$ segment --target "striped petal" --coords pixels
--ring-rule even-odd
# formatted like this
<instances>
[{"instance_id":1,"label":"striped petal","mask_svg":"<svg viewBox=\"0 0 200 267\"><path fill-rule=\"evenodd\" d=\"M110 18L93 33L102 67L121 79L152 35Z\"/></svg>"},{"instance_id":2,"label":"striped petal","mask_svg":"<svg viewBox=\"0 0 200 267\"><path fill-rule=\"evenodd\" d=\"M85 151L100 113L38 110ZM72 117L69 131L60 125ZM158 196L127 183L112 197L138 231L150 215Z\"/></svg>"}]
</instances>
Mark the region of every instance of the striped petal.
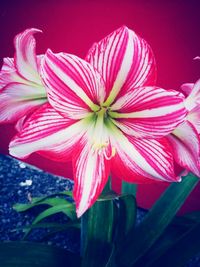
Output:
<instances>
[{"instance_id":1,"label":"striped petal","mask_svg":"<svg viewBox=\"0 0 200 267\"><path fill-rule=\"evenodd\" d=\"M104 101L104 97L105 92L104 88L104 84L99 74L93 68L90 64L83 60L73 55L61 53L59 54L53 54L49 49L45 56L42 68L43 79L48 88L48 94L49 100L52 106L59 112L64 116L74 118L81 118L87 116L88 112L92 110L94 111L99 109L98 105Z\"/></svg>"},{"instance_id":2,"label":"striped petal","mask_svg":"<svg viewBox=\"0 0 200 267\"><path fill-rule=\"evenodd\" d=\"M127 28L128 27L123 26L112 33L98 43L95 43L91 49L88 53L86 60L92 64L101 74L103 78L106 83L106 88L107 98L105 105L109 106L114 100L119 93L123 95L134 88L146 85L154 85L156 78L156 72L155 61L153 53L150 47L143 39L138 36L132 31Z\"/></svg>"},{"instance_id":3,"label":"striped petal","mask_svg":"<svg viewBox=\"0 0 200 267\"><path fill-rule=\"evenodd\" d=\"M174 132L167 137L171 144L173 149L174 157L177 163L181 166L192 172L196 175L200 177L200 166L199 161L200 143L198 134L196 130L190 122L186 121L185 122L174 130Z\"/></svg>"},{"instance_id":4,"label":"striped petal","mask_svg":"<svg viewBox=\"0 0 200 267\"><path fill-rule=\"evenodd\" d=\"M36 55L36 42L34 36L33 38L33 34L37 33L42 31L40 30L32 28L28 29L21 33L16 36L14 40L14 43L16 51L15 56L15 62L16 68L19 73L23 78L35 83L39 83L37 82L41 80L38 73L38 69Z\"/></svg>"},{"instance_id":5,"label":"striped petal","mask_svg":"<svg viewBox=\"0 0 200 267\"><path fill-rule=\"evenodd\" d=\"M174 174L173 157L171 152L171 148L168 143L164 138L159 140L153 139L140 139L130 136L123 134L111 123L107 126L112 134L111 139L111 146L116 148L116 153L115 158L111 159L113 167L123 171L121 171L123 179L128 180L131 182L135 181L139 182L139 177L143 177L159 181L176 181L177 179ZM143 182L143 180L140 181Z\"/></svg>"},{"instance_id":6,"label":"striped petal","mask_svg":"<svg viewBox=\"0 0 200 267\"><path fill-rule=\"evenodd\" d=\"M1 90L0 95L0 123L11 123L15 122L22 117L28 113L34 110L37 106L41 105L47 101L47 100L43 91L35 90L35 87L30 87L32 86L18 83L11 83L7 86L6 86Z\"/></svg>"},{"instance_id":7,"label":"striped petal","mask_svg":"<svg viewBox=\"0 0 200 267\"><path fill-rule=\"evenodd\" d=\"M120 194L121 191L119 189L121 185L120 182L122 183L122 180L126 181L130 183L141 184L148 184L155 183L155 179L154 179L140 175L141 174L137 173L130 167L124 163L119 155L115 155L117 156L112 160L111 168L112 180L112 190Z\"/></svg>"},{"instance_id":8,"label":"striped petal","mask_svg":"<svg viewBox=\"0 0 200 267\"><path fill-rule=\"evenodd\" d=\"M148 137L149 138L159 138L164 136L172 132L185 118L187 112L184 106L184 96L176 91L170 90L165 90L161 88L155 87L140 87L131 92L127 93L126 95L121 97L111 106L111 110L109 114L113 119L113 123L118 126L121 130L127 134L140 138Z\"/></svg>"},{"instance_id":9,"label":"striped petal","mask_svg":"<svg viewBox=\"0 0 200 267\"><path fill-rule=\"evenodd\" d=\"M85 123L82 121L77 122L70 119L64 118L58 113L48 104L45 104L28 118L23 126L23 129L13 139L10 144L10 155L20 158L25 158L34 152L39 151L44 156L53 160L60 161L67 161L71 156L74 148L74 144L80 139L84 132L84 127Z\"/></svg>"},{"instance_id":10,"label":"striped petal","mask_svg":"<svg viewBox=\"0 0 200 267\"><path fill-rule=\"evenodd\" d=\"M187 118L188 121L191 122L196 129L199 135L200 133L200 105L198 105L195 107L188 113Z\"/></svg>"},{"instance_id":11,"label":"striped petal","mask_svg":"<svg viewBox=\"0 0 200 267\"><path fill-rule=\"evenodd\" d=\"M8 83L13 82L13 76L17 75L16 74L16 70L14 64L14 59L10 58L6 57L8 58L3 58L3 63L2 68L0 72L0 90L4 88Z\"/></svg>"},{"instance_id":12,"label":"striped petal","mask_svg":"<svg viewBox=\"0 0 200 267\"><path fill-rule=\"evenodd\" d=\"M186 84L182 84L180 90L181 88L181 90L187 97L192 91L193 86L194 88L194 83L184 83Z\"/></svg>"},{"instance_id":13,"label":"striped petal","mask_svg":"<svg viewBox=\"0 0 200 267\"><path fill-rule=\"evenodd\" d=\"M189 111L193 109L193 108L197 106L195 105L200 105L200 78L194 85L193 87L191 86L182 86L182 90L184 90L185 88L185 92L187 87L187 89L189 94L185 101L185 105L186 107ZM192 90L191 88L192 87Z\"/></svg>"},{"instance_id":14,"label":"striped petal","mask_svg":"<svg viewBox=\"0 0 200 267\"><path fill-rule=\"evenodd\" d=\"M74 180L74 189L73 194L76 204L76 208L77 216L79 217L90 207L94 204L98 197L101 193L108 179L110 171L110 161L106 159L103 153L99 153L99 151L92 149L90 141L85 137L80 142L78 145L78 149L75 156L73 160Z\"/></svg>"}]
</instances>

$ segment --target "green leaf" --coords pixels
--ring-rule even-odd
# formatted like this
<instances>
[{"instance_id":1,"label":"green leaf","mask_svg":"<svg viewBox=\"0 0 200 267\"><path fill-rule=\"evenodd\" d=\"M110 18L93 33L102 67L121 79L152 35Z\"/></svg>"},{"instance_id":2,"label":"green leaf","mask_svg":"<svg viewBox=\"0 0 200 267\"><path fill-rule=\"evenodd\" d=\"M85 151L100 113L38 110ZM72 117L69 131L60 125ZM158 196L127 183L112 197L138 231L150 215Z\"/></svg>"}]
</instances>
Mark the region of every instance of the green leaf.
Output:
<instances>
[{"instance_id":1,"label":"green leaf","mask_svg":"<svg viewBox=\"0 0 200 267\"><path fill-rule=\"evenodd\" d=\"M111 177L109 176L108 180L102 192L101 196L105 195L106 194L111 191Z\"/></svg>"},{"instance_id":2,"label":"green leaf","mask_svg":"<svg viewBox=\"0 0 200 267\"><path fill-rule=\"evenodd\" d=\"M168 267L180 267L185 265L189 260L200 252L200 222L199 222L189 231L186 233L180 238L160 257L150 265L147 266L151 267L157 266Z\"/></svg>"},{"instance_id":3,"label":"green leaf","mask_svg":"<svg viewBox=\"0 0 200 267\"><path fill-rule=\"evenodd\" d=\"M47 209L42 212L34 219L33 224L35 224L47 217L48 217L57 213L61 212L68 216L71 220L76 219L75 210L75 205L73 203L69 203L67 204L63 204L54 206Z\"/></svg>"},{"instance_id":4,"label":"green leaf","mask_svg":"<svg viewBox=\"0 0 200 267\"><path fill-rule=\"evenodd\" d=\"M122 181L122 195L125 194L130 194L136 197L137 188L137 184L131 183L125 182L127 181Z\"/></svg>"},{"instance_id":5,"label":"green leaf","mask_svg":"<svg viewBox=\"0 0 200 267\"><path fill-rule=\"evenodd\" d=\"M115 221L115 215L116 209L113 200L105 200L103 201L97 201L82 217L82 223L81 227L82 235L82 254L83 258L82 267L90 267L94 266L97 267L101 267L105 266L109 259L112 251L112 244L113 236Z\"/></svg>"},{"instance_id":6,"label":"green leaf","mask_svg":"<svg viewBox=\"0 0 200 267\"><path fill-rule=\"evenodd\" d=\"M106 267L118 267L117 263L116 262L116 250L115 245L113 245L111 251L110 256L105 266Z\"/></svg>"},{"instance_id":7,"label":"green leaf","mask_svg":"<svg viewBox=\"0 0 200 267\"><path fill-rule=\"evenodd\" d=\"M118 199L119 196L114 192L112 191L107 192L106 194L102 195L98 198L98 202L108 200L113 200Z\"/></svg>"},{"instance_id":8,"label":"green leaf","mask_svg":"<svg viewBox=\"0 0 200 267\"><path fill-rule=\"evenodd\" d=\"M173 220L168 226L162 234L151 247L134 265L134 267L138 267L143 266L147 267L151 266L155 266L154 263L157 259L163 255L171 246L181 238L196 225L196 221L187 218L183 216L178 216L173 219Z\"/></svg>"},{"instance_id":9,"label":"green leaf","mask_svg":"<svg viewBox=\"0 0 200 267\"><path fill-rule=\"evenodd\" d=\"M65 262L67 267L77 267L81 266L80 263L80 257L77 255L71 253L62 249L49 246L44 244L28 242L0 242L0 263L2 267L63 267Z\"/></svg>"},{"instance_id":10,"label":"green leaf","mask_svg":"<svg viewBox=\"0 0 200 267\"><path fill-rule=\"evenodd\" d=\"M73 203L69 203L67 204L57 205L49 208L40 213L34 220L32 224L33 225L37 224L37 223L46 218L57 213L59 213L61 212L65 214L71 219L73 220L76 219L75 206ZM32 230L27 230L23 238L24 240L30 232Z\"/></svg>"},{"instance_id":11,"label":"green leaf","mask_svg":"<svg viewBox=\"0 0 200 267\"><path fill-rule=\"evenodd\" d=\"M41 241L45 241L49 239L51 236L56 234L62 232L68 231L74 229L78 230L80 233L80 222L74 221L73 222L69 222L65 224L67 225L65 226L58 227L53 229L54 228L49 229L51 230L47 232L49 233L44 234L42 237Z\"/></svg>"},{"instance_id":12,"label":"green leaf","mask_svg":"<svg viewBox=\"0 0 200 267\"><path fill-rule=\"evenodd\" d=\"M32 203L36 203L44 200L48 198L50 198L56 196L61 196L59 195L63 196L67 196L72 197L72 192L70 191L61 191L63 192L58 192L50 194L45 196L39 197L33 197L32 199Z\"/></svg>"},{"instance_id":13,"label":"green leaf","mask_svg":"<svg viewBox=\"0 0 200 267\"><path fill-rule=\"evenodd\" d=\"M116 244L119 246L123 239L133 231L135 225L136 219L137 207L135 197L132 195L123 195L119 197L117 203L118 210L118 214L116 236Z\"/></svg>"},{"instance_id":14,"label":"green leaf","mask_svg":"<svg viewBox=\"0 0 200 267\"><path fill-rule=\"evenodd\" d=\"M45 205L54 206L64 204L71 203L65 199L61 198L46 198L46 199L38 201L33 203L23 204L16 204L12 207L18 212L23 212L28 210L34 207L41 205Z\"/></svg>"},{"instance_id":15,"label":"green leaf","mask_svg":"<svg viewBox=\"0 0 200 267\"><path fill-rule=\"evenodd\" d=\"M195 212L191 212L184 215L183 217L186 219L186 218L195 222L200 222L200 211L193 211Z\"/></svg>"},{"instance_id":16,"label":"green leaf","mask_svg":"<svg viewBox=\"0 0 200 267\"><path fill-rule=\"evenodd\" d=\"M199 180L195 175L189 174L188 176L183 178L182 182L178 183L172 183L154 205L152 208L138 227L132 236L127 238L123 248L118 254L118 260L122 266L132 266L135 262L141 258L160 236L172 220L177 212L184 202L190 193L197 184Z\"/></svg>"}]
</instances>

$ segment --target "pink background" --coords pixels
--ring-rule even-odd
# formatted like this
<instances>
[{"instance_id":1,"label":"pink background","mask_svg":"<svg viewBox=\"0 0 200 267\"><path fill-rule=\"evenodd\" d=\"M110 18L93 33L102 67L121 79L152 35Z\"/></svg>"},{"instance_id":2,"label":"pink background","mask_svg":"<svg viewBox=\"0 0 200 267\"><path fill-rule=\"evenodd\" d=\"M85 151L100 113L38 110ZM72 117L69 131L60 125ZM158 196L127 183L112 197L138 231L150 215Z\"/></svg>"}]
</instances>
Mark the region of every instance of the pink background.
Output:
<instances>
[{"instance_id":1,"label":"pink background","mask_svg":"<svg viewBox=\"0 0 200 267\"><path fill-rule=\"evenodd\" d=\"M13 57L14 50L13 45L13 37L18 33L29 27L34 27L43 30L43 34L36 34L37 44L37 54L44 53L47 48L51 48L55 52L65 51L83 57L94 41L98 41L106 35L122 25L126 25L135 31L148 41L154 51L157 62L158 72L158 85L165 88L178 88L183 82L195 82L200 76L200 61L193 61L194 56L200 56L200 23L199 18L200 6L197 1L153 1L149 0L131 1L126 0L122 1L107 1L103 0L99 1L86 1L76 0L66 1L62 0L18 1L11 1L7 0L0 3L0 59L2 64L2 58L7 56ZM67 177L71 177L71 165L62 164L49 161L35 154L30 157L27 161L47 171ZM138 202L140 206L147 208L152 204L166 186L165 184L155 183L151 185L140 185L138 192ZM8 154L8 142L15 132L12 125L0 126L0 153ZM200 209L200 186L198 186L185 205L183 211Z\"/></svg>"}]
</instances>

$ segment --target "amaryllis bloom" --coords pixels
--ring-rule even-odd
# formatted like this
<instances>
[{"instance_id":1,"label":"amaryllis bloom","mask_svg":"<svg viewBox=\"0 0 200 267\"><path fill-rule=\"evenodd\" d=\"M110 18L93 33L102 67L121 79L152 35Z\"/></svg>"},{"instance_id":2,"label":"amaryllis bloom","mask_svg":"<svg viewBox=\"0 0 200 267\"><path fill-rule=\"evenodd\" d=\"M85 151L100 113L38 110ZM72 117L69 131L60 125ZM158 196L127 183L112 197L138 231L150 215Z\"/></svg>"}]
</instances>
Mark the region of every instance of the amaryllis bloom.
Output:
<instances>
[{"instance_id":1,"label":"amaryllis bloom","mask_svg":"<svg viewBox=\"0 0 200 267\"><path fill-rule=\"evenodd\" d=\"M184 106L183 95L175 91L167 91L161 88L154 86L156 73L154 56L147 43L126 27L122 27L114 32L98 43L89 51L86 61L69 54L55 54L48 50L42 63L42 76L47 89L49 103L37 110L25 123L22 130L15 137L10 144L10 151L11 155L22 158L26 157L36 151L52 159L62 161L72 160L74 176L74 198L76 203L77 215L81 216L96 200L102 191L108 179L109 173L131 182L144 182L149 180L166 181L176 181L177 178L174 173L172 152L165 136L172 132L184 119L187 112Z\"/></svg>"},{"instance_id":2,"label":"amaryllis bloom","mask_svg":"<svg viewBox=\"0 0 200 267\"><path fill-rule=\"evenodd\" d=\"M0 123L15 122L22 118L38 106L46 102L47 100L46 92L41 80L40 75L40 63L42 56L37 56L35 51L36 43L33 34L41 31L37 29L28 29L21 33L16 36L14 40L15 52L14 58L4 58L4 62L0 74Z\"/></svg>"},{"instance_id":3,"label":"amaryllis bloom","mask_svg":"<svg viewBox=\"0 0 200 267\"><path fill-rule=\"evenodd\" d=\"M186 107L189 112L186 118L186 121L184 122L175 129L172 134L169 135L168 138L173 148L174 152L174 156L177 163L181 166L187 170L192 172L196 175L200 177L200 142L199 138L200 130L200 79L194 84L189 83L181 85L181 91L187 96L185 102Z\"/></svg>"}]
</instances>

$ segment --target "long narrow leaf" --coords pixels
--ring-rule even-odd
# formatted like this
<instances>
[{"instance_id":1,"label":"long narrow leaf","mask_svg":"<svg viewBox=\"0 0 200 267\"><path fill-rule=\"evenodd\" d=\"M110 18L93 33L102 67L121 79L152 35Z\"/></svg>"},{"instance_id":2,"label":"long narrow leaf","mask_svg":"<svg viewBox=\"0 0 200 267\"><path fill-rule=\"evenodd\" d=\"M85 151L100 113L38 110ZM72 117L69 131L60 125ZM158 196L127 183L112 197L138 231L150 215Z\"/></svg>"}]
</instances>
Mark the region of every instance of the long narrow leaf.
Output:
<instances>
[{"instance_id":1,"label":"long narrow leaf","mask_svg":"<svg viewBox=\"0 0 200 267\"><path fill-rule=\"evenodd\" d=\"M124 244L123 249L119 252L118 257L121 266L131 266L146 253L146 252L154 243L160 236L172 220L177 212L184 202L190 193L197 184L199 180L196 176L190 174L186 177L184 177L181 183L172 183L159 199L149 212L143 221L138 227L134 235L128 238Z\"/></svg>"},{"instance_id":2,"label":"long narrow leaf","mask_svg":"<svg viewBox=\"0 0 200 267\"><path fill-rule=\"evenodd\" d=\"M45 241L49 239L51 236L61 232L65 232L73 229L80 230L80 222L72 221L74 222L70 222L66 223L66 226L61 226L60 228L58 227L53 229L53 228L48 231L48 233L44 234L41 240L41 241Z\"/></svg>"},{"instance_id":3,"label":"long narrow leaf","mask_svg":"<svg viewBox=\"0 0 200 267\"><path fill-rule=\"evenodd\" d=\"M82 220L82 254L83 258L82 267L100 267L105 266L110 257L112 250L112 243L115 220L115 208L114 204L112 200L106 200L102 201L98 201L83 215Z\"/></svg>"},{"instance_id":4,"label":"long narrow leaf","mask_svg":"<svg viewBox=\"0 0 200 267\"><path fill-rule=\"evenodd\" d=\"M33 197L32 199L32 203L36 203L44 200L48 198L54 197L56 196L63 195L67 196L72 197L72 192L70 191L62 191L60 192L56 192L45 196L39 197Z\"/></svg>"},{"instance_id":5,"label":"long narrow leaf","mask_svg":"<svg viewBox=\"0 0 200 267\"><path fill-rule=\"evenodd\" d=\"M21 242L0 242L0 265L3 267L63 267L64 265L70 267L80 267L80 257L65 250L46 245L44 244L28 242Z\"/></svg>"},{"instance_id":6,"label":"long narrow leaf","mask_svg":"<svg viewBox=\"0 0 200 267\"><path fill-rule=\"evenodd\" d=\"M23 204L16 204L12 207L18 212L23 212L28 210L34 207L41 205L45 205L54 206L64 204L71 203L67 200L62 198L48 198L44 199L44 200L33 203Z\"/></svg>"},{"instance_id":7,"label":"long narrow leaf","mask_svg":"<svg viewBox=\"0 0 200 267\"><path fill-rule=\"evenodd\" d=\"M182 216L183 217L175 217L173 220L165 230L163 233L152 246L134 265L134 267L135 267L146 266L144 267L154 266L154 262L161 257L164 253L187 233L196 225L196 221L190 219L186 217Z\"/></svg>"},{"instance_id":8,"label":"long narrow leaf","mask_svg":"<svg viewBox=\"0 0 200 267\"><path fill-rule=\"evenodd\" d=\"M37 224L37 223L46 218L57 213L59 213L61 212L65 214L71 219L76 219L75 210L75 205L72 203L68 204L64 204L51 207L45 210L38 215L34 220L32 224L33 225ZM24 236L24 240L30 232L32 230L27 230Z\"/></svg>"},{"instance_id":9,"label":"long narrow leaf","mask_svg":"<svg viewBox=\"0 0 200 267\"><path fill-rule=\"evenodd\" d=\"M148 266L150 267L158 266L167 267L179 267L183 266L193 257L197 254L200 253L200 223L197 223L194 227L181 238L172 246L157 260L152 263L153 264Z\"/></svg>"},{"instance_id":10,"label":"long narrow leaf","mask_svg":"<svg viewBox=\"0 0 200 267\"><path fill-rule=\"evenodd\" d=\"M131 234L134 228L136 220L136 215L137 209L135 197L132 195L123 195L119 197L117 202L118 210L118 217L117 224L118 226L116 232L116 241L118 247L121 243L122 243L124 238L128 235Z\"/></svg>"}]
</instances>

